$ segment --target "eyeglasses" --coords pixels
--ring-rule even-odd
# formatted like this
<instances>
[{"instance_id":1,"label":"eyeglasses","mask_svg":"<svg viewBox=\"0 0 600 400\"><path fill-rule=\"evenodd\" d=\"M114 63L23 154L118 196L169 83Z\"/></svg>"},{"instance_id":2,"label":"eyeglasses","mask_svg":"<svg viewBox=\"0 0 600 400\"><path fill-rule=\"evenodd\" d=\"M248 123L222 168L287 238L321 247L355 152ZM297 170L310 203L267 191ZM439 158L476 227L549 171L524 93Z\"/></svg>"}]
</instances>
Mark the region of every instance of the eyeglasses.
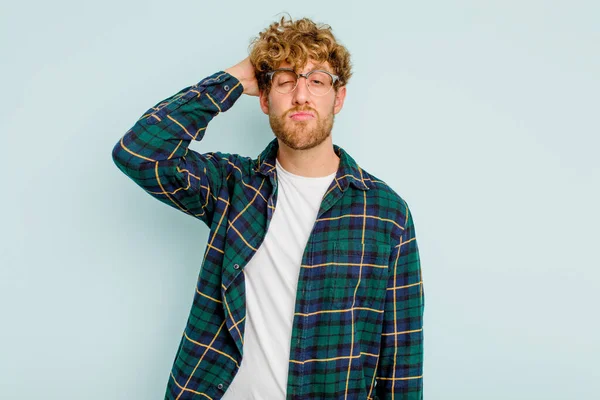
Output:
<instances>
[{"instance_id":1,"label":"eyeglasses","mask_svg":"<svg viewBox=\"0 0 600 400\"><path fill-rule=\"evenodd\" d=\"M266 75L270 81L273 89L279 93L284 94L288 94L294 91L297 87L299 78L302 77L306 78L306 85L310 93L316 96L322 96L328 94L339 79L338 76L323 70L314 70L304 74L296 73L292 68L281 68L276 70L268 72Z\"/></svg>"}]
</instances>

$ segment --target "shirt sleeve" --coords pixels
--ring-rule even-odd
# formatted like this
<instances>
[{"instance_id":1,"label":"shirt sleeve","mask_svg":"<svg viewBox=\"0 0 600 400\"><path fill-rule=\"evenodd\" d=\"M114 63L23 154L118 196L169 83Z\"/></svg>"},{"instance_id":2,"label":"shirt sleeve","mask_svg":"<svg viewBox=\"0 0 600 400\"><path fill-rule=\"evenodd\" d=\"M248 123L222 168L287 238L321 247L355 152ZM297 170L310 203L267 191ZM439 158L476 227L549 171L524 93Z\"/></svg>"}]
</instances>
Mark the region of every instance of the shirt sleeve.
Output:
<instances>
[{"instance_id":1,"label":"shirt sleeve","mask_svg":"<svg viewBox=\"0 0 600 400\"><path fill-rule=\"evenodd\" d=\"M386 293L383 327L381 346L376 378L377 382L376 389L377 398L381 400L417 400L423 398L423 328L424 294L419 254L412 217L407 204L403 223L404 229L399 243L393 247L390 259L390 276Z\"/></svg>"},{"instance_id":2,"label":"shirt sleeve","mask_svg":"<svg viewBox=\"0 0 600 400\"><path fill-rule=\"evenodd\" d=\"M183 212L201 220L210 226L218 194L225 181L225 170L232 154L218 152L199 153L188 148L192 140L200 141L204 136L208 123L221 112L227 111L243 93L243 87L236 78L225 72L220 71L191 86L185 88L146 111L115 145L112 152L113 161L118 168L153 197Z\"/></svg>"}]
</instances>

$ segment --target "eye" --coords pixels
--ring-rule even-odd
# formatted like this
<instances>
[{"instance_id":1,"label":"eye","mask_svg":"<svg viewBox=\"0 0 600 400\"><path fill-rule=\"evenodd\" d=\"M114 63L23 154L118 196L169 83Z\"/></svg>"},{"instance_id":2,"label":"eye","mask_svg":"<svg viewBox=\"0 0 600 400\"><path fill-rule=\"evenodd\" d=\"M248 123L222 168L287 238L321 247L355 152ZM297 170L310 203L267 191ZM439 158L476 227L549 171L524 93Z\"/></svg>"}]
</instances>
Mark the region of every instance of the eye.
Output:
<instances>
[{"instance_id":1,"label":"eye","mask_svg":"<svg viewBox=\"0 0 600 400\"><path fill-rule=\"evenodd\" d=\"M296 77L295 73L288 71L277 71L275 75L274 76L274 81L276 85L281 86L294 86L296 83Z\"/></svg>"},{"instance_id":2,"label":"eye","mask_svg":"<svg viewBox=\"0 0 600 400\"><path fill-rule=\"evenodd\" d=\"M330 76L322 72L318 71L313 71L310 76L309 85L313 87L327 87L331 85L332 84L332 80Z\"/></svg>"}]
</instances>

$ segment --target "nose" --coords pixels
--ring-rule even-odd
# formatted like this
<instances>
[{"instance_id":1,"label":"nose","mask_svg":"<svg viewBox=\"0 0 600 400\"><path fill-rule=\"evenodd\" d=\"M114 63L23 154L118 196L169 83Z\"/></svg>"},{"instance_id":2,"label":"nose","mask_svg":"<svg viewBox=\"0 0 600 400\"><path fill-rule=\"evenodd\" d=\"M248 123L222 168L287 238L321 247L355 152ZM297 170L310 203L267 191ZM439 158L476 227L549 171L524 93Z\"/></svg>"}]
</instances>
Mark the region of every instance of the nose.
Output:
<instances>
[{"instance_id":1,"label":"nose","mask_svg":"<svg viewBox=\"0 0 600 400\"><path fill-rule=\"evenodd\" d=\"M300 77L298 80L297 86L293 92L293 100L294 104L300 105L308 103L310 99L310 93L308 90L306 77Z\"/></svg>"}]
</instances>

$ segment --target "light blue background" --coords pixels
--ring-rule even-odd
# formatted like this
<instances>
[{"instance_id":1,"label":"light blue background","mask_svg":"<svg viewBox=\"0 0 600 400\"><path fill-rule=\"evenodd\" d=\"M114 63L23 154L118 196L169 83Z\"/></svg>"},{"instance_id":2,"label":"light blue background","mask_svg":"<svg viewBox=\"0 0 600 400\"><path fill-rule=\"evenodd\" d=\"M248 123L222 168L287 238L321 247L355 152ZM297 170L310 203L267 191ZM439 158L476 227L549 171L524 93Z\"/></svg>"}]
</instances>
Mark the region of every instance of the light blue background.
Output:
<instances>
[{"instance_id":1,"label":"light blue background","mask_svg":"<svg viewBox=\"0 0 600 400\"><path fill-rule=\"evenodd\" d=\"M600 7L596 1L391 1L297 2L107 1L91 3L59 0L51 2L3 2L1 15L0 126L2 171L0 273L0 398L5 399L162 399L171 365L189 312L208 231L202 223L151 198L117 169L111 158L112 147L146 109L183 88L246 57L249 40L286 10L295 18L307 16L331 25L339 39L352 52L355 76L349 82L346 105L336 119L332 137L368 171L384 180L409 202L415 218L425 284L425 398L466 400L595 399L600 391L599 349L600 259L599 71ZM215 119L202 142L190 146L200 152L218 150L256 156L273 136L256 98L242 97L231 110Z\"/></svg>"}]
</instances>

